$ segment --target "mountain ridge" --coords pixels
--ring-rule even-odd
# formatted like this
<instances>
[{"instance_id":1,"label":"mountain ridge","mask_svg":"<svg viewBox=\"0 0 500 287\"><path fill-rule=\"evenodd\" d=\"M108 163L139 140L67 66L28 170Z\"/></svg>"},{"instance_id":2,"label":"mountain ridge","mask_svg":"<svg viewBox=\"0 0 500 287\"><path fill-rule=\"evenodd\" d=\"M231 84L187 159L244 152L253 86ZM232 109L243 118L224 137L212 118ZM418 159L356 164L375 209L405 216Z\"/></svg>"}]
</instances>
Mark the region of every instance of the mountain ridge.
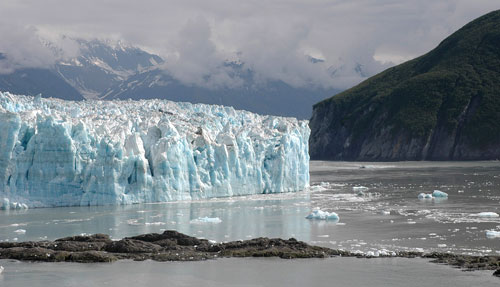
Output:
<instances>
[{"instance_id":1,"label":"mountain ridge","mask_svg":"<svg viewBox=\"0 0 500 287\"><path fill-rule=\"evenodd\" d=\"M500 9L487 14L469 23L444 40L434 49L422 56L386 70L350 89L314 105L311 121L310 151L312 159L349 160L475 160L500 158L500 93L498 88L500 84Z\"/></svg>"},{"instance_id":2,"label":"mountain ridge","mask_svg":"<svg viewBox=\"0 0 500 287\"><path fill-rule=\"evenodd\" d=\"M256 76L256 72L249 69L239 60L225 61L222 65L236 84L229 87L214 87L185 83L175 78L168 70L168 64L159 56L134 46L124 45L98 40L74 39L80 47L80 54L74 58L61 60L49 68L39 68L33 79L26 79L20 76L20 70L8 75L0 75L0 90L19 94L36 95L40 93L45 97L55 97L69 100L100 99L104 100L113 99L148 99L155 98L195 103L216 104L231 106L237 109L242 109L261 114L296 117L304 120L310 117L314 103L340 91L340 89L319 87L311 84L303 87L296 87L278 79L268 79L264 81ZM339 58L337 62L325 71L332 79L344 77L348 74L355 74L362 78L367 77L360 63L348 63ZM324 65L323 59L309 58L312 64ZM58 84L46 85L53 82Z\"/></svg>"}]
</instances>

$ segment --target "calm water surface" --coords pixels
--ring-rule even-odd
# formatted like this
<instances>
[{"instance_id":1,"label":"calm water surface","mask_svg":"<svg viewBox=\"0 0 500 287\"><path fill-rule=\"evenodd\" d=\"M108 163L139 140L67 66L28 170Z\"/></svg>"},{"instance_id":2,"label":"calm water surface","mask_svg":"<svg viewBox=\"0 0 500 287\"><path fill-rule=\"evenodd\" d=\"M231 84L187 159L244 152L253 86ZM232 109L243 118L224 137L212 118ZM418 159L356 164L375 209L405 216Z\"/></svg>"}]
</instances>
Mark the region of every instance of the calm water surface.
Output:
<instances>
[{"instance_id":1,"label":"calm water surface","mask_svg":"<svg viewBox=\"0 0 500 287\"><path fill-rule=\"evenodd\" d=\"M491 272L465 272L445 266L428 263L424 260L399 258L389 259L375 259L365 260L353 258L315 259L296 260L265 259L222 259L203 262L139 262L123 261L110 264L46 263L25 263L17 262L7 263L0 261L10 271L0 276L0 286L61 287L83 286L90 287L109 286L113 287L136 286L212 286L216 287L233 286L278 286L297 287L309 286L322 287L353 286L421 287L425 286L434 287L466 287L475 286L494 287L499 286L499 279L491 276Z\"/></svg>"},{"instance_id":2,"label":"calm water surface","mask_svg":"<svg viewBox=\"0 0 500 287\"><path fill-rule=\"evenodd\" d=\"M383 249L398 250L448 251L471 254L500 254L500 238L486 238L486 230L500 230L500 218L481 218L474 215L480 212L488 211L500 213L500 162L452 162L353 163L337 162L311 162L311 189L305 192L197 201L126 206L82 207L35 209L24 211L0 211L0 241L53 239L81 233L106 233L117 239L127 236L150 232L161 232L166 229L173 229L195 236L220 241L244 239L262 236L287 238L292 237L322 246L367 252ZM257 270L261 264L270 264L276 269L288 268L302 270L314 278L324 278L322 274L324 268L338 270L340 264L335 260L309 260L289 262L284 265L282 261L228 260L219 260L207 263L188 263L164 265L157 263L117 263L105 266L109 268L150 268L152 276L160 278L153 271L164 267L183 269L199 269L200 275L189 275L204 281L205 269L229 268ZM473 280L479 280L483 273L465 273L446 267L425 263L414 263L393 259L374 264L375 260L344 260L349 267L357 271L367 269L383 278L384 272L392 272L401 265L403 270L441 270L432 281L446 287L441 280L459 274ZM21 273L32 268L40 270L39 276L56 276L49 271L64 268L71 278L85 275L78 270L91 270L96 265L50 264L38 264L2 262L5 267L16 266ZM311 221L304 218L315 207L339 213L340 222ZM417 195L421 192L431 193L435 189L447 192L450 198L443 200L418 200ZM221 218L221 223L200 223L197 219L201 217ZM343 272L338 275L346 274L340 282L356 282L359 278L348 278L347 273ZM359 185L368 188L363 195L357 193ZM416 278L420 274L409 272L407 276ZM8 269L0 280L7 280ZM337 286L361 286L361 281L356 284ZM273 280L270 274L269 281L283 279L279 276ZM255 286L271 286L256 282ZM395 285L374 285L370 286L399 286ZM247 285L253 286L248 280Z\"/></svg>"}]
</instances>

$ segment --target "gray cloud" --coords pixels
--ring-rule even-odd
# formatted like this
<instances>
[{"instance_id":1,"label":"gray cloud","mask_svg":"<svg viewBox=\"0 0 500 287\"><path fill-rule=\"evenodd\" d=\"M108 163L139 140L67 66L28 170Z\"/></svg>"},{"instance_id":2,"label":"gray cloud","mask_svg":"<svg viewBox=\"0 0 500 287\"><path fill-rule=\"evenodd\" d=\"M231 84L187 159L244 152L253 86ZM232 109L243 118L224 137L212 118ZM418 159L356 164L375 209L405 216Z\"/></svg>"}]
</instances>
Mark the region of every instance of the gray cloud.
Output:
<instances>
[{"instance_id":1,"label":"gray cloud","mask_svg":"<svg viewBox=\"0 0 500 287\"><path fill-rule=\"evenodd\" d=\"M186 83L215 87L240 85L239 79L232 77L224 61L238 59L244 63L244 67L252 69L261 81L272 79L282 80L294 86L312 86L345 88L362 80L363 76L355 71L360 63L365 76L374 74L385 68L422 54L433 48L444 38L471 20L488 12L500 8L499 0L356 0L295 0L241 1L219 0L206 1L202 0L169 1L153 0L136 1L106 0L69 1L61 0L3 0L0 4L0 17L2 21L0 50L7 54L10 64L6 67L0 66L0 71L25 66L39 66L50 65L61 57L69 57L78 53L78 48L68 39L60 36L122 40L159 54L167 60L166 69L175 77ZM46 46L37 44L38 37L51 40L59 53L51 56ZM311 57L322 60L315 63L310 61Z\"/></svg>"}]
</instances>

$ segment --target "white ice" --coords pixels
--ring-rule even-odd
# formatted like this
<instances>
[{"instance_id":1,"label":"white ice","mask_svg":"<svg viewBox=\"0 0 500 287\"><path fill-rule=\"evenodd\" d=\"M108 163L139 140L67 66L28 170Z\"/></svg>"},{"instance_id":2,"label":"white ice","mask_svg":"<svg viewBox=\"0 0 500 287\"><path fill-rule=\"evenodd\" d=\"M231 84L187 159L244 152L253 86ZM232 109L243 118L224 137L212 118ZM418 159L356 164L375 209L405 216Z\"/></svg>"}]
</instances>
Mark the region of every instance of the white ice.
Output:
<instances>
[{"instance_id":1,"label":"white ice","mask_svg":"<svg viewBox=\"0 0 500 287\"><path fill-rule=\"evenodd\" d=\"M448 196L449 195L445 192L443 192L439 190L434 190L432 194L433 197L438 198L447 198Z\"/></svg>"},{"instance_id":2,"label":"white ice","mask_svg":"<svg viewBox=\"0 0 500 287\"><path fill-rule=\"evenodd\" d=\"M500 231L497 231L489 230L487 231L486 232L486 237L489 238L500 238Z\"/></svg>"},{"instance_id":3,"label":"white ice","mask_svg":"<svg viewBox=\"0 0 500 287\"><path fill-rule=\"evenodd\" d=\"M222 106L171 102L164 100L118 101L83 101L77 102L20 96L0 92L0 209L34 207L65 206L79 206L171 201L265 193L274 193L300 191L309 186L308 123L292 118L259 115Z\"/></svg>"},{"instance_id":4,"label":"white ice","mask_svg":"<svg viewBox=\"0 0 500 287\"><path fill-rule=\"evenodd\" d=\"M190 223L197 224L204 223L208 223L217 224L222 222L222 220L220 218L216 217L212 218L208 217L199 217L199 218L191 220Z\"/></svg>"},{"instance_id":5,"label":"white ice","mask_svg":"<svg viewBox=\"0 0 500 287\"><path fill-rule=\"evenodd\" d=\"M433 198L432 195L433 194L420 193L418 196L419 199L431 199Z\"/></svg>"},{"instance_id":6,"label":"white ice","mask_svg":"<svg viewBox=\"0 0 500 287\"><path fill-rule=\"evenodd\" d=\"M496 218L500 217L500 215L498 213L494 212L481 212L476 214L472 214L470 215L474 217L489 218Z\"/></svg>"},{"instance_id":7,"label":"white ice","mask_svg":"<svg viewBox=\"0 0 500 287\"><path fill-rule=\"evenodd\" d=\"M444 198L448 198L448 194L439 190L434 190L432 194L420 193L418 196L419 199L432 199L434 198L439 199Z\"/></svg>"},{"instance_id":8,"label":"white ice","mask_svg":"<svg viewBox=\"0 0 500 287\"><path fill-rule=\"evenodd\" d=\"M308 219L313 219L328 220L337 221L340 219L339 218L338 214L334 212L330 212L322 211L321 209L317 208L315 208L310 214L305 217Z\"/></svg>"}]
</instances>

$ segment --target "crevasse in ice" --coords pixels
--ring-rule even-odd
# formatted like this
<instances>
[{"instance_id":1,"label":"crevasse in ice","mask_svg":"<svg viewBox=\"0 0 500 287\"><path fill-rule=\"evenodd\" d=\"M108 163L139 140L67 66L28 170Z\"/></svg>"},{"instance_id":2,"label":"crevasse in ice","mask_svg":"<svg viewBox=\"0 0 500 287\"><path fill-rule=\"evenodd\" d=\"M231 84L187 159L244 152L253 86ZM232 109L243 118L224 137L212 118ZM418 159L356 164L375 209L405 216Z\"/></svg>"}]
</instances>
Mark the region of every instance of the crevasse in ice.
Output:
<instances>
[{"instance_id":1,"label":"crevasse in ice","mask_svg":"<svg viewBox=\"0 0 500 287\"><path fill-rule=\"evenodd\" d=\"M271 116L263 116L222 106L171 102L162 100L122 101L89 101L75 102L0 93L0 207L9 208L14 202L18 208L26 204L31 207L118 204L183 200L263 193L291 192L301 190L309 185L309 170L308 139L310 132L307 121Z\"/></svg>"}]
</instances>

